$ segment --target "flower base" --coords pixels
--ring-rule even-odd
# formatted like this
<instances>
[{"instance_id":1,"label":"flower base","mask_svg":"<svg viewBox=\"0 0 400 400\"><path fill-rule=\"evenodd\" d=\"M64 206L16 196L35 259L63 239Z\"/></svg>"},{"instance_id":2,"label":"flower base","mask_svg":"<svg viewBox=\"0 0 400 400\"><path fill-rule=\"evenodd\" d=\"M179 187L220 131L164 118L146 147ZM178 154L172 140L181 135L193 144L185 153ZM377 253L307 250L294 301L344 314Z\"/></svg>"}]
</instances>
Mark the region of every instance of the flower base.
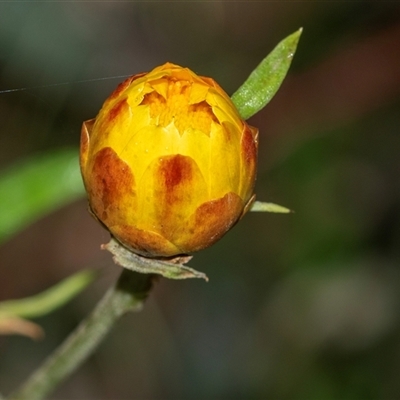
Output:
<instances>
[{"instance_id":1,"label":"flower base","mask_svg":"<svg viewBox=\"0 0 400 400\"><path fill-rule=\"evenodd\" d=\"M149 258L138 255L134 253L121 244L114 238L112 237L110 241L106 244L101 245L101 249L109 251L113 255L113 259L115 263L127 269L141 273L152 274L158 274L170 279L202 278L208 282L208 277L203 273L189 267L184 264L191 260L192 256L179 256L168 258Z\"/></svg>"}]
</instances>

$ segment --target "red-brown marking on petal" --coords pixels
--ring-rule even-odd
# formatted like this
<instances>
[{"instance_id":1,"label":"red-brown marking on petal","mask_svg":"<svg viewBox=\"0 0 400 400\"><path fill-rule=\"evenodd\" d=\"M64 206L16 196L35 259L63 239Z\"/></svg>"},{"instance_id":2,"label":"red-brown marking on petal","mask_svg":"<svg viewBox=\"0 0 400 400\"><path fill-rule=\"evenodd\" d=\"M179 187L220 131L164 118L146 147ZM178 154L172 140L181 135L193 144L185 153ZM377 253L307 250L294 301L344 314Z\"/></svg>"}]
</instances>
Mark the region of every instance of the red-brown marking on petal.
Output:
<instances>
[{"instance_id":1,"label":"red-brown marking on petal","mask_svg":"<svg viewBox=\"0 0 400 400\"><path fill-rule=\"evenodd\" d=\"M164 158L160 164L160 176L164 183L166 188L167 193L173 191L175 187L179 185L191 180L193 173L192 168L192 164L188 162L188 158L179 154L168 158Z\"/></svg>"},{"instance_id":2,"label":"red-brown marking on petal","mask_svg":"<svg viewBox=\"0 0 400 400\"><path fill-rule=\"evenodd\" d=\"M134 188L135 184L134 177L129 166L119 158L117 154L109 146L99 151L95 156L88 187L90 200L93 211L101 221L107 224L107 219L114 220L123 219L124 209L121 210L121 199L131 195L133 205L135 196Z\"/></svg>"},{"instance_id":3,"label":"red-brown marking on petal","mask_svg":"<svg viewBox=\"0 0 400 400\"><path fill-rule=\"evenodd\" d=\"M201 173L195 161L190 157L177 154L176 155L164 156L156 161L156 163L151 170L152 174L151 178L153 185L150 191L155 207L154 212L156 231L172 242L173 234L186 225L187 220L202 201L205 201L207 193L207 186Z\"/></svg>"},{"instance_id":4,"label":"red-brown marking on petal","mask_svg":"<svg viewBox=\"0 0 400 400\"><path fill-rule=\"evenodd\" d=\"M251 164L256 162L257 158L257 141L253 131L245 122L244 124L241 147L242 145L242 151L246 164Z\"/></svg>"},{"instance_id":5,"label":"red-brown marking on petal","mask_svg":"<svg viewBox=\"0 0 400 400\"><path fill-rule=\"evenodd\" d=\"M182 253L176 246L159 234L154 232L139 229L133 226L123 225L118 225L113 227L112 232L117 239L123 244L134 252L147 257L167 257Z\"/></svg>"},{"instance_id":6,"label":"red-brown marking on petal","mask_svg":"<svg viewBox=\"0 0 400 400\"><path fill-rule=\"evenodd\" d=\"M257 166L258 133L258 130L244 123L244 128L241 145L242 151L241 185L241 193L244 201L248 201L252 195L256 178Z\"/></svg>"},{"instance_id":7,"label":"red-brown marking on petal","mask_svg":"<svg viewBox=\"0 0 400 400\"><path fill-rule=\"evenodd\" d=\"M83 122L81 130L80 145L80 163L82 174L84 174L84 169L87 161L87 157L89 149L90 136L93 126L95 122L95 118L87 121Z\"/></svg>"},{"instance_id":8,"label":"red-brown marking on petal","mask_svg":"<svg viewBox=\"0 0 400 400\"><path fill-rule=\"evenodd\" d=\"M210 201L202 204L188 222L186 229L188 233L185 242L180 242L177 237L176 244L186 252L189 253L208 247L217 241L238 221L243 209L243 202L237 194L231 192L219 199Z\"/></svg>"},{"instance_id":9,"label":"red-brown marking on petal","mask_svg":"<svg viewBox=\"0 0 400 400\"><path fill-rule=\"evenodd\" d=\"M123 99L116 103L109 112L108 115L108 121L112 122L117 116L123 112L125 108L129 107L127 102L127 98L123 98Z\"/></svg>"}]
</instances>

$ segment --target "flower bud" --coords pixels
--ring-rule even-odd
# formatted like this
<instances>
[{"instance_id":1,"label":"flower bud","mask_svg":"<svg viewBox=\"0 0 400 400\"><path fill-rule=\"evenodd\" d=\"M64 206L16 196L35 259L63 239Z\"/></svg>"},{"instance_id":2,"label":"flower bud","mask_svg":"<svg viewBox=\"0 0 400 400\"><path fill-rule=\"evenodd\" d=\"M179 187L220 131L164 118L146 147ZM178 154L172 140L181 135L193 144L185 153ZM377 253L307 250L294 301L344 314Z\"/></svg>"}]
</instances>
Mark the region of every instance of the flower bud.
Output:
<instances>
[{"instance_id":1,"label":"flower bud","mask_svg":"<svg viewBox=\"0 0 400 400\"><path fill-rule=\"evenodd\" d=\"M247 210L254 198L253 193L256 171L258 130L248 125L241 118L230 98L213 79L198 76L189 69L168 63L145 74L138 74L122 82L106 101L96 118L82 123L80 163L83 179L93 214L111 233L117 240L133 252L148 257L166 257L190 253L208 247L223 236Z\"/></svg>"}]
</instances>

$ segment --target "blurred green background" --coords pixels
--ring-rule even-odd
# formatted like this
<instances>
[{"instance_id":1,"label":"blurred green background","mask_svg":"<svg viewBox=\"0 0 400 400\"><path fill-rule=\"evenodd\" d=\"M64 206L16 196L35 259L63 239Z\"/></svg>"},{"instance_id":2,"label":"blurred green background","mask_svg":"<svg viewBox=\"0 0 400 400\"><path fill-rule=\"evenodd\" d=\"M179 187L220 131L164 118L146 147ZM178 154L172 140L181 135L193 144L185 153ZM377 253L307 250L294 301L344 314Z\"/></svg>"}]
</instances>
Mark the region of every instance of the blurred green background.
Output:
<instances>
[{"instance_id":1,"label":"blurred green background","mask_svg":"<svg viewBox=\"0 0 400 400\"><path fill-rule=\"evenodd\" d=\"M371 1L353 2L187 2L20 2L0 4L0 90L71 82L65 85L0 94L0 177L6 177L25 160L38 156L42 162L56 153L70 160L71 170L58 173L56 162L36 171L0 192L1 221L24 212L30 225L5 235L0 247L0 300L29 296L88 266L102 271L99 281L61 310L37 320L46 330L46 340L35 342L21 336L0 337L0 392L7 393L18 385L66 336L89 311L121 271L99 247L109 236L87 213L86 201L79 196L79 188L71 188L68 199L57 192L76 171L74 166L82 121L95 117L102 103L121 79L73 83L78 81L147 71L167 61L190 67L197 73L215 78L228 93L232 94L252 70L279 41L302 26L304 31L288 77L269 106L249 121L260 129L259 171L257 185L257 199L279 203L296 211L291 215L249 214L214 247L198 253L189 265L207 273L211 282L159 280L142 313L124 317L89 361L52 395L55 399L400 399L400 156L400 3ZM60 208L49 210L40 193L40 184L52 186Z\"/></svg>"}]
</instances>

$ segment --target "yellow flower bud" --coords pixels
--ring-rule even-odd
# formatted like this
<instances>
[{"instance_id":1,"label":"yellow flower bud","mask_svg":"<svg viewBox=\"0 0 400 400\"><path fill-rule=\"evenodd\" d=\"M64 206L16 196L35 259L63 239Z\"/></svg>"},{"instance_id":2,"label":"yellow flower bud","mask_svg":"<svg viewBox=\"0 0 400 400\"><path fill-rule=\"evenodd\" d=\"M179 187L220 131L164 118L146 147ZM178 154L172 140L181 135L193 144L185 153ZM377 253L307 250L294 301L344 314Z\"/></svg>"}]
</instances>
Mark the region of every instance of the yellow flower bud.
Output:
<instances>
[{"instance_id":1,"label":"yellow flower bud","mask_svg":"<svg viewBox=\"0 0 400 400\"><path fill-rule=\"evenodd\" d=\"M193 252L208 247L223 236L247 210L254 198L253 193L256 171L258 130L249 126L241 118L229 97L213 79L199 76L186 68L168 63L148 73L133 76L122 82L106 101L96 118L82 123L80 163L83 178L92 212L119 242L137 254L149 257L166 257Z\"/></svg>"}]
</instances>

